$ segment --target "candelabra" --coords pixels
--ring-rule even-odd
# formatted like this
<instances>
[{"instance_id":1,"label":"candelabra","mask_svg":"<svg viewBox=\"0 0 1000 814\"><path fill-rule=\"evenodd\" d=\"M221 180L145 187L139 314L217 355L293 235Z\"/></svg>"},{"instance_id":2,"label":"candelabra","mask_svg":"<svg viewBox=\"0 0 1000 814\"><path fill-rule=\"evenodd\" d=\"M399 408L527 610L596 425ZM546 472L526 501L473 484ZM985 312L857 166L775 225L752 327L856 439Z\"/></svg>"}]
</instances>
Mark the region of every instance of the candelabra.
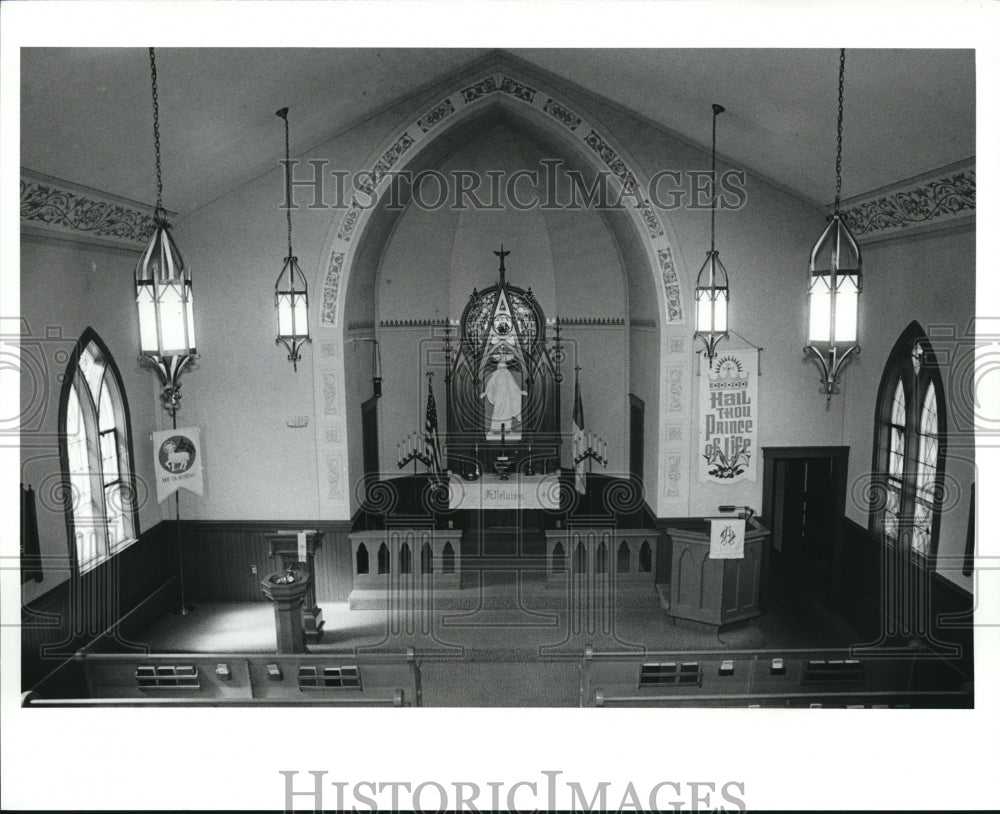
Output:
<instances>
[{"instance_id":1,"label":"candelabra","mask_svg":"<svg viewBox=\"0 0 1000 814\"><path fill-rule=\"evenodd\" d=\"M606 468L607 464L607 443L594 432L583 430L573 439L573 455L574 467L585 461L596 461Z\"/></svg>"},{"instance_id":2,"label":"candelabra","mask_svg":"<svg viewBox=\"0 0 1000 814\"><path fill-rule=\"evenodd\" d=\"M563 357L563 346L561 342L561 326L559 318L557 316L554 321L555 335L555 341L552 350L552 357L554 365L554 377L556 384L561 384L563 377L561 369L561 364Z\"/></svg>"},{"instance_id":3,"label":"candelabra","mask_svg":"<svg viewBox=\"0 0 1000 814\"><path fill-rule=\"evenodd\" d=\"M431 457L421 450L424 438L416 432L411 432L407 437L397 444L397 467L401 469L412 461L414 465L414 475L418 474L416 466L418 461L429 467L433 464Z\"/></svg>"}]
</instances>

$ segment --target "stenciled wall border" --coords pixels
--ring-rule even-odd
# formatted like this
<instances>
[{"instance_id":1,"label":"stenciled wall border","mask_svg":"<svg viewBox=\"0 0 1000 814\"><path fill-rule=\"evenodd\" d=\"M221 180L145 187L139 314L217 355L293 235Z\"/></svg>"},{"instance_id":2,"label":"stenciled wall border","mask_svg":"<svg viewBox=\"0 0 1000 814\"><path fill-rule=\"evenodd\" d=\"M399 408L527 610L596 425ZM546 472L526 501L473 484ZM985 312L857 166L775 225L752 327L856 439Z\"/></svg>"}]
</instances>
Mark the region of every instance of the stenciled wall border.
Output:
<instances>
[{"instance_id":1,"label":"stenciled wall border","mask_svg":"<svg viewBox=\"0 0 1000 814\"><path fill-rule=\"evenodd\" d=\"M20 182L20 218L22 231L27 234L106 246L114 246L141 250L153 235L154 226L151 207L87 187L27 170L22 168Z\"/></svg>"},{"instance_id":2,"label":"stenciled wall border","mask_svg":"<svg viewBox=\"0 0 1000 814\"><path fill-rule=\"evenodd\" d=\"M387 176L405 153L422 141L445 120L468 107L503 95L531 107L566 129L568 136L603 163L624 189L634 193L641 202L624 204L635 209L635 215L644 229L660 262L662 287L666 305L667 323L684 323L681 287L673 266L671 248L659 215L649 200L644 198L636 173L625 158L611 144L612 140L547 91L542 91L511 77L505 68L491 72L481 79L458 89L437 103L425 109L408 125L397 132L368 169L369 178L361 187L367 195L377 195ZM322 285L320 323L336 328L344 259L364 212L361 205L355 201L346 211L336 233L336 241Z\"/></svg>"},{"instance_id":3,"label":"stenciled wall border","mask_svg":"<svg viewBox=\"0 0 1000 814\"><path fill-rule=\"evenodd\" d=\"M893 237L949 227L958 227L974 222L976 205L976 167L973 159L847 201L842 207L844 220L860 243L873 242Z\"/></svg>"}]
</instances>

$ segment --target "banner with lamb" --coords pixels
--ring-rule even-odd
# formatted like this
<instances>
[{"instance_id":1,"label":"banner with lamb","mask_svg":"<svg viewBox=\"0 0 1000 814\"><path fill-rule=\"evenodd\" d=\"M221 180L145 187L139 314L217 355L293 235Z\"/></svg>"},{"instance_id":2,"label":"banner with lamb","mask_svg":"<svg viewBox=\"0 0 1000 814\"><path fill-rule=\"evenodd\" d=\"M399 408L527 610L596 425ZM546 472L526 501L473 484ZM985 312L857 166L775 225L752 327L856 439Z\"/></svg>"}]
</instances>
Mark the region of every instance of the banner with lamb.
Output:
<instances>
[{"instance_id":1,"label":"banner with lamb","mask_svg":"<svg viewBox=\"0 0 1000 814\"><path fill-rule=\"evenodd\" d=\"M167 430L153 433L154 463L158 502L162 502L181 487L199 495L203 495L203 480L201 456L200 428L195 427Z\"/></svg>"}]
</instances>

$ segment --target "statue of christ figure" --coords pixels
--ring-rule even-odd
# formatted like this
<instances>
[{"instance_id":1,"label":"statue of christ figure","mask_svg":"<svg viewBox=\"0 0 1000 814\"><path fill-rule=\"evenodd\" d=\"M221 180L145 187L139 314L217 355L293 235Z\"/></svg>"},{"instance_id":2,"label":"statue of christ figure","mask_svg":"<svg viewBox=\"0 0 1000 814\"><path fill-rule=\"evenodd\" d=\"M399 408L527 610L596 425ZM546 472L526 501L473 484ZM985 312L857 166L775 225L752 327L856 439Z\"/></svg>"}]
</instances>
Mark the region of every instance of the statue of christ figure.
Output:
<instances>
[{"instance_id":1,"label":"statue of christ figure","mask_svg":"<svg viewBox=\"0 0 1000 814\"><path fill-rule=\"evenodd\" d=\"M514 422L521 419L522 397L526 393L508 368L505 360L501 358L496 369L488 379L485 390L480 397L488 399L493 408L488 424L487 438L500 439L502 426L507 439L516 440L520 438L520 428L512 432Z\"/></svg>"}]
</instances>

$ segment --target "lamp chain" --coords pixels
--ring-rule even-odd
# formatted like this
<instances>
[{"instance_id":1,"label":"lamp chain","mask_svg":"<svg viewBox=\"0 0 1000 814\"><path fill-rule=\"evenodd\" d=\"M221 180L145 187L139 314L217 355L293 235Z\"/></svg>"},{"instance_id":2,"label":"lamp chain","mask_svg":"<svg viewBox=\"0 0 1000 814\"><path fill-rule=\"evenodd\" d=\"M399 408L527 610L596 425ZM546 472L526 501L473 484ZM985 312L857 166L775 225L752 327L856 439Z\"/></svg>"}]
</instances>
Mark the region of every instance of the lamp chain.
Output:
<instances>
[{"instance_id":1,"label":"lamp chain","mask_svg":"<svg viewBox=\"0 0 1000 814\"><path fill-rule=\"evenodd\" d=\"M291 195L291 178L290 155L289 127L286 108L281 116L284 120L285 126L285 136L286 158L285 162L286 178L286 208L288 240L288 257L292 258L292 229L291 208L292 204Z\"/></svg>"},{"instance_id":2,"label":"lamp chain","mask_svg":"<svg viewBox=\"0 0 1000 814\"><path fill-rule=\"evenodd\" d=\"M715 227L716 205L717 201L716 196L716 123L717 117L721 109L718 105L713 105L713 112L712 154L712 197L711 220L711 251L715 253Z\"/></svg>"},{"instance_id":3,"label":"lamp chain","mask_svg":"<svg viewBox=\"0 0 1000 814\"><path fill-rule=\"evenodd\" d=\"M712 193L711 216L711 252L715 253L715 220L717 204L716 159L716 121L719 114L725 111L724 106L717 104L713 104L712 151ZM714 265L713 263L712 282L714 287Z\"/></svg>"},{"instance_id":4,"label":"lamp chain","mask_svg":"<svg viewBox=\"0 0 1000 814\"><path fill-rule=\"evenodd\" d=\"M162 204L162 183L159 120L158 97L157 74L154 48L150 46L149 51L151 70L151 78L152 88L154 137L156 164L157 188L157 200L154 212L154 220L158 222L165 220L165 211Z\"/></svg>"},{"instance_id":5,"label":"lamp chain","mask_svg":"<svg viewBox=\"0 0 1000 814\"><path fill-rule=\"evenodd\" d=\"M836 193L834 209L834 214L839 216L842 180L841 173L842 145L843 108L844 92L845 48L840 49L839 76L838 103L837 136L836 177Z\"/></svg>"}]
</instances>

